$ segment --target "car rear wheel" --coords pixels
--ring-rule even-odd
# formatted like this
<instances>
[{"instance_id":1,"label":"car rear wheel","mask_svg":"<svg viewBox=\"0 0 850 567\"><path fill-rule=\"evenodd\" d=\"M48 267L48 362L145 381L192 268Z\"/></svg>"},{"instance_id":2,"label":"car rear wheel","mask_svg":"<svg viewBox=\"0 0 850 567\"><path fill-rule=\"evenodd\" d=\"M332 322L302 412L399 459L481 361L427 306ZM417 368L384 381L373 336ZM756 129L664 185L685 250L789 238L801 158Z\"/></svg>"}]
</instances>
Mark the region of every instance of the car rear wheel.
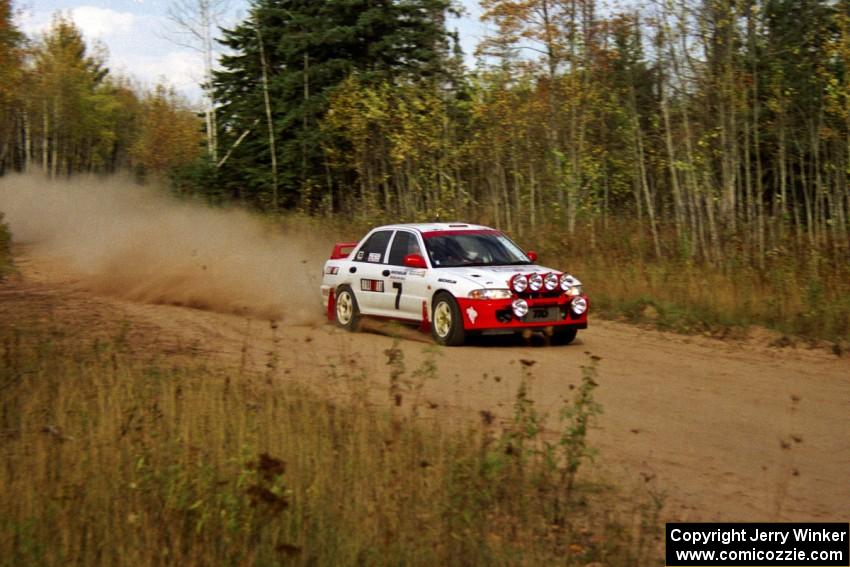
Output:
<instances>
[{"instance_id":1,"label":"car rear wheel","mask_svg":"<svg viewBox=\"0 0 850 567\"><path fill-rule=\"evenodd\" d=\"M463 344L465 340L465 333L462 318L458 304L452 295L445 292L441 292L436 295L432 303L431 329L433 338L438 344L448 346L458 346Z\"/></svg>"},{"instance_id":2,"label":"car rear wheel","mask_svg":"<svg viewBox=\"0 0 850 567\"><path fill-rule=\"evenodd\" d=\"M556 328L551 338L551 345L567 345L573 342L577 334L577 329L573 327L568 327L566 328L558 329Z\"/></svg>"},{"instance_id":3,"label":"car rear wheel","mask_svg":"<svg viewBox=\"0 0 850 567\"><path fill-rule=\"evenodd\" d=\"M349 331L353 332L358 330L360 323L360 314L356 299L353 292L349 286L345 285L339 287L336 293L335 306L335 319L338 326Z\"/></svg>"}]
</instances>

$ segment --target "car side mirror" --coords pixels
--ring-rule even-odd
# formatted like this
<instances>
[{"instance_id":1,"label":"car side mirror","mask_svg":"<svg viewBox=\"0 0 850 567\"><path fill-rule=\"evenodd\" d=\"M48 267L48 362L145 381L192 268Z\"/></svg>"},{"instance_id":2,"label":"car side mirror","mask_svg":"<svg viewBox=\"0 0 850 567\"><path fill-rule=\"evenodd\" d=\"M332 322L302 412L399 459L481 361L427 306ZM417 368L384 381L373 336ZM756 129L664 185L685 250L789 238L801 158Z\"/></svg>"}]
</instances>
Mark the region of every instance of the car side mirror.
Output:
<instances>
[{"instance_id":1,"label":"car side mirror","mask_svg":"<svg viewBox=\"0 0 850 567\"><path fill-rule=\"evenodd\" d=\"M426 262L423 256L416 254L405 255L403 262L404 266L414 268L418 268L422 269L427 268Z\"/></svg>"},{"instance_id":2,"label":"car side mirror","mask_svg":"<svg viewBox=\"0 0 850 567\"><path fill-rule=\"evenodd\" d=\"M537 253L533 251L527 251L526 254L529 259L533 262L537 262L538 257Z\"/></svg>"}]
</instances>

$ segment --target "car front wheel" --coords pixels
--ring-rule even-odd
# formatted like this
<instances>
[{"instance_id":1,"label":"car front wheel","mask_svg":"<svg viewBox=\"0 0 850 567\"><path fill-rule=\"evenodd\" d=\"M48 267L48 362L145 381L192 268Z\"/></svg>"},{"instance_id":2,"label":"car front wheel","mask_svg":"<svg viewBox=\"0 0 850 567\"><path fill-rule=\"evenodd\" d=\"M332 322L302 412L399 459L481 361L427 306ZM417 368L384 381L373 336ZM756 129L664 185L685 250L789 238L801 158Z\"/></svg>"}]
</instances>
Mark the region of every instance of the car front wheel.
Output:
<instances>
[{"instance_id":1,"label":"car front wheel","mask_svg":"<svg viewBox=\"0 0 850 567\"><path fill-rule=\"evenodd\" d=\"M338 288L336 293L335 308L335 319L338 326L349 331L353 332L358 330L360 322L360 314L356 299L353 292L349 286L345 285Z\"/></svg>"},{"instance_id":2,"label":"car front wheel","mask_svg":"<svg viewBox=\"0 0 850 567\"><path fill-rule=\"evenodd\" d=\"M438 344L448 346L458 346L463 344L465 340L465 333L460 309L456 301L452 295L446 292L442 292L436 295L432 303L431 331L434 339Z\"/></svg>"},{"instance_id":3,"label":"car front wheel","mask_svg":"<svg viewBox=\"0 0 850 567\"><path fill-rule=\"evenodd\" d=\"M561 329L556 329L551 338L551 344L556 345L567 345L573 342L577 334L577 329L572 327L569 327Z\"/></svg>"}]
</instances>

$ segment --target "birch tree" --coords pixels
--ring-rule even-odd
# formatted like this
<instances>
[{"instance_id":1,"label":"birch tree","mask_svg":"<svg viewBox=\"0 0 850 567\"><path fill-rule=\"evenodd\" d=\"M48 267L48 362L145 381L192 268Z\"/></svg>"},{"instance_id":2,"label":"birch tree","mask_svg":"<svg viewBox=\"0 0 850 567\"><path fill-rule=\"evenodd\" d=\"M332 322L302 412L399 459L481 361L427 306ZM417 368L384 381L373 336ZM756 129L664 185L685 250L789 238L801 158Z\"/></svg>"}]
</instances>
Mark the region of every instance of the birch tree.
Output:
<instances>
[{"instance_id":1,"label":"birch tree","mask_svg":"<svg viewBox=\"0 0 850 567\"><path fill-rule=\"evenodd\" d=\"M203 59L203 82L205 123L208 155L212 162L218 162L218 151L216 113L212 93L212 76L216 49L213 35L214 29L221 25L221 21L229 7L229 0L171 0L167 12L168 18L176 27L171 36L171 41L199 52Z\"/></svg>"}]
</instances>

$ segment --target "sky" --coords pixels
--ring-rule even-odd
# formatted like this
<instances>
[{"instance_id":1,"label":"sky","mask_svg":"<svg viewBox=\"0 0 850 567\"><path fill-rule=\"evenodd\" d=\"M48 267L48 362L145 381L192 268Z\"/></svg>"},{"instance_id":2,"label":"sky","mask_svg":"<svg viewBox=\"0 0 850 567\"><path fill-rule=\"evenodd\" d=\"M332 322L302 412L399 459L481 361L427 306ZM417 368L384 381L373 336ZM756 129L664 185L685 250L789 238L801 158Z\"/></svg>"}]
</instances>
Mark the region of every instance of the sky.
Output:
<instances>
[{"instance_id":1,"label":"sky","mask_svg":"<svg viewBox=\"0 0 850 567\"><path fill-rule=\"evenodd\" d=\"M12 2L19 12L17 20L20 29L31 37L35 37L49 29L53 14L60 12L71 16L90 44L98 43L107 49L109 67L112 72L135 78L147 87L165 81L193 102L200 101L200 84L203 73L201 53L179 44L183 39L167 17L170 0L17 0ZM466 12L463 17L449 21L449 29L458 29L467 61L472 63L475 47L485 33L487 27L479 21L481 11L476 0L460 0ZM221 24L227 27L245 18L248 0L228 0L229 9Z\"/></svg>"}]
</instances>

